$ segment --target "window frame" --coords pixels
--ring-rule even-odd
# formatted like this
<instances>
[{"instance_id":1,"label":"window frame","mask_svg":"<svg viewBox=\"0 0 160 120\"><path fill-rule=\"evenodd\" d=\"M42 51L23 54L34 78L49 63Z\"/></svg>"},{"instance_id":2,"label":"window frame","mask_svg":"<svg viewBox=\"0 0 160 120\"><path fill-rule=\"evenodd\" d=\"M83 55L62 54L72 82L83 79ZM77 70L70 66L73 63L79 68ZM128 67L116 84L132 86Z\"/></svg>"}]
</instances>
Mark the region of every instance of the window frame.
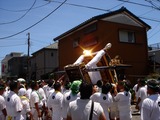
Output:
<instances>
[{"instance_id":1,"label":"window frame","mask_svg":"<svg viewBox=\"0 0 160 120\"><path fill-rule=\"evenodd\" d=\"M129 43L133 44L136 43L135 35L135 31L131 30L127 30L121 29L118 31L119 38L119 42L125 43ZM123 33L125 34L122 34ZM123 36L122 37L122 35L123 35ZM126 35L126 36L125 37L125 35ZM125 40L124 41L124 39L125 39Z\"/></svg>"}]
</instances>

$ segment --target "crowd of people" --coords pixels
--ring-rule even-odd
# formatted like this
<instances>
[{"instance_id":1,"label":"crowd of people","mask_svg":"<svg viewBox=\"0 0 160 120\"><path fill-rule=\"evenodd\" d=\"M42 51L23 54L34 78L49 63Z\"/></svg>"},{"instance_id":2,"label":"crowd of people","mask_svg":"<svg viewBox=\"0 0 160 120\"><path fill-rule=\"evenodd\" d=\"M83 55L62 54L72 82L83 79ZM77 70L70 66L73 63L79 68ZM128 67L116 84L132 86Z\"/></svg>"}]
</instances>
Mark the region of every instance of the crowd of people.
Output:
<instances>
[{"instance_id":1,"label":"crowd of people","mask_svg":"<svg viewBox=\"0 0 160 120\"><path fill-rule=\"evenodd\" d=\"M101 77L100 71L88 72L90 78L90 82L87 80L72 80L72 84L66 75L64 80L55 80L51 79L47 80L33 80L27 81L20 79L8 81L0 80L0 120L131 120L132 118L131 102L132 96L131 91L132 87L129 81L124 78L117 81L114 84L109 82L103 82ZM159 93L160 89L160 84L158 80L152 79L147 82L143 79L138 79L138 82L133 88L135 94L136 108L140 113L141 117L141 120L160 120L160 97ZM89 69L97 66L97 64L102 57L106 54L107 50L111 48L111 43L108 43L105 47L96 54L85 66L85 68ZM73 65L81 64L84 60L85 56L81 55L76 61Z\"/></svg>"},{"instance_id":2,"label":"crowd of people","mask_svg":"<svg viewBox=\"0 0 160 120\"><path fill-rule=\"evenodd\" d=\"M30 81L27 85L25 81L14 80L6 82L2 80L0 82L0 120L131 120L132 118L131 99L132 99L130 82L126 80L119 80L117 84L105 83L105 85L102 81L98 81L97 84L88 83L84 81L80 80L76 80L71 83L69 81L65 81L65 83L51 79L47 81L46 80ZM160 88L160 84L158 80L152 79L147 82L143 79L138 79L138 83L132 88L135 92L136 100L136 109L140 112L141 120L160 120L160 97L159 92Z\"/></svg>"}]
</instances>

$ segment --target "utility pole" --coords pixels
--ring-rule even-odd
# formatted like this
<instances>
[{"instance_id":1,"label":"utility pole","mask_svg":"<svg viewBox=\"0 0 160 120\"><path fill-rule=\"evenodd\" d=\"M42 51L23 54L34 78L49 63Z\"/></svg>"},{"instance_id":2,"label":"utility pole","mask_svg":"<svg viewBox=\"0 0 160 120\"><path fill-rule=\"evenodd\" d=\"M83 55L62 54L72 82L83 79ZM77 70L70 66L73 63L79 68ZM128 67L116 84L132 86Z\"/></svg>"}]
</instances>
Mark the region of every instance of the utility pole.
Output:
<instances>
[{"instance_id":1,"label":"utility pole","mask_svg":"<svg viewBox=\"0 0 160 120\"><path fill-rule=\"evenodd\" d=\"M28 48L27 61L27 70L26 79L28 82L29 78L29 63L30 51L30 33L26 34L28 35L28 39L27 42Z\"/></svg>"}]
</instances>

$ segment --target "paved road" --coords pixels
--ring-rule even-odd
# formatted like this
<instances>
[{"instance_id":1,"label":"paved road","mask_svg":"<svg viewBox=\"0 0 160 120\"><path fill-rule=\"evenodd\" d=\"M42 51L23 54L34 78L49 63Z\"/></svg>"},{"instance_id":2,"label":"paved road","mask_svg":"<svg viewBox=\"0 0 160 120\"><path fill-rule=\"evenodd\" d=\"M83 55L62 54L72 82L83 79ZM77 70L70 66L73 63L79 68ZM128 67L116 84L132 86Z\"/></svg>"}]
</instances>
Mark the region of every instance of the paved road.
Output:
<instances>
[{"instance_id":1,"label":"paved road","mask_svg":"<svg viewBox=\"0 0 160 120\"><path fill-rule=\"evenodd\" d=\"M135 108L135 105L132 105L131 109L132 107L132 120L140 120L140 115Z\"/></svg>"}]
</instances>

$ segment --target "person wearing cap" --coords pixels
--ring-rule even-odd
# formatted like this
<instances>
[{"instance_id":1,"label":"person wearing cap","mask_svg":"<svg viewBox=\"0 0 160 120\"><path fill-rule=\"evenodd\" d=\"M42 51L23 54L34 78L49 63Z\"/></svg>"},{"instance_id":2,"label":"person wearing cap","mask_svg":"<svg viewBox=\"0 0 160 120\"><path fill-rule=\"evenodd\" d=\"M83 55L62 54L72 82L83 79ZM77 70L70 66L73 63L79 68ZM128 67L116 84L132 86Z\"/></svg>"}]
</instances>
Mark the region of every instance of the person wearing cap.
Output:
<instances>
[{"instance_id":1,"label":"person wearing cap","mask_svg":"<svg viewBox=\"0 0 160 120\"><path fill-rule=\"evenodd\" d=\"M145 79L139 79L138 83L139 89L137 95L138 98L136 104L135 108L139 110L141 109L142 103L144 99L148 96L147 94L146 81Z\"/></svg>"},{"instance_id":2,"label":"person wearing cap","mask_svg":"<svg viewBox=\"0 0 160 120\"><path fill-rule=\"evenodd\" d=\"M32 116L30 107L29 100L26 96L26 89L24 88L20 88L18 92L18 94L21 100L23 106L22 115L24 118L24 120L28 119L27 118L27 117L31 119L33 119Z\"/></svg>"},{"instance_id":3,"label":"person wearing cap","mask_svg":"<svg viewBox=\"0 0 160 120\"><path fill-rule=\"evenodd\" d=\"M21 111L23 110L23 105L22 105L20 97L16 94L18 94L19 86L19 85L18 81L11 81L9 87L10 87L10 91L7 97L6 98L5 102L6 100L7 119L8 120L24 120L24 116L23 118Z\"/></svg>"},{"instance_id":4,"label":"person wearing cap","mask_svg":"<svg viewBox=\"0 0 160 120\"><path fill-rule=\"evenodd\" d=\"M61 83L59 82L55 82L54 87L55 91L49 96L47 103L48 109L50 109L52 112L52 120L62 120L62 108L63 94L61 92Z\"/></svg>"},{"instance_id":5,"label":"person wearing cap","mask_svg":"<svg viewBox=\"0 0 160 120\"><path fill-rule=\"evenodd\" d=\"M153 80L149 80L147 83L147 93L150 95L142 102L141 113L141 120L160 120L160 94L158 93L160 88L160 82L157 80L151 79Z\"/></svg>"},{"instance_id":6,"label":"person wearing cap","mask_svg":"<svg viewBox=\"0 0 160 120\"><path fill-rule=\"evenodd\" d=\"M79 87L82 81L80 80L76 80L72 82L71 85L70 90L71 88L71 90L63 94L63 105L62 114L63 120L66 120L67 116L67 109L69 105L70 102L76 100L79 96L78 92L79 94Z\"/></svg>"},{"instance_id":7,"label":"person wearing cap","mask_svg":"<svg viewBox=\"0 0 160 120\"><path fill-rule=\"evenodd\" d=\"M3 94L5 90L5 85L1 83L0 86L0 120L5 120L7 115L6 109L6 105L5 100L3 96Z\"/></svg>"}]
</instances>

